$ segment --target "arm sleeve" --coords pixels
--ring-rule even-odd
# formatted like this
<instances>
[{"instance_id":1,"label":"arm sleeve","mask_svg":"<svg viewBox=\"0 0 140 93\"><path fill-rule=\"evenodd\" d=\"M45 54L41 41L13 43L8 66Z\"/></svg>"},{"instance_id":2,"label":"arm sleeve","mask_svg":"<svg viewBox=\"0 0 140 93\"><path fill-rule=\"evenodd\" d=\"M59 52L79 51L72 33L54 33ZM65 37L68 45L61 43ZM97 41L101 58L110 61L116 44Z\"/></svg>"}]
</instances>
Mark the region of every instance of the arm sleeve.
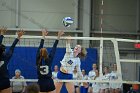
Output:
<instances>
[{"instance_id":1,"label":"arm sleeve","mask_svg":"<svg viewBox=\"0 0 140 93\"><path fill-rule=\"evenodd\" d=\"M55 43L54 43L49 55L49 56L51 60L52 61L56 51L56 48L58 44L59 40L55 40Z\"/></svg>"},{"instance_id":2,"label":"arm sleeve","mask_svg":"<svg viewBox=\"0 0 140 93\"><path fill-rule=\"evenodd\" d=\"M13 43L12 45L6 53L6 60L9 61L13 53L15 47L19 40L19 39L16 38Z\"/></svg>"},{"instance_id":3,"label":"arm sleeve","mask_svg":"<svg viewBox=\"0 0 140 93\"><path fill-rule=\"evenodd\" d=\"M44 43L44 39L41 39L39 47L38 46L36 57L38 58L40 53L40 49L43 48Z\"/></svg>"},{"instance_id":4,"label":"arm sleeve","mask_svg":"<svg viewBox=\"0 0 140 93\"><path fill-rule=\"evenodd\" d=\"M0 35L0 43L1 45L4 37L3 35Z\"/></svg>"},{"instance_id":5,"label":"arm sleeve","mask_svg":"<svg viewBox=\"0 0 140 93\"><path fill-rule=\"evenodd\" d=\"M44 39L41 39L40 44L37 50L36 57L36 65L38 66L39 65L38 61L40 57L40 49L43 48L44 43Z\"/></svg>"}]
</instances>

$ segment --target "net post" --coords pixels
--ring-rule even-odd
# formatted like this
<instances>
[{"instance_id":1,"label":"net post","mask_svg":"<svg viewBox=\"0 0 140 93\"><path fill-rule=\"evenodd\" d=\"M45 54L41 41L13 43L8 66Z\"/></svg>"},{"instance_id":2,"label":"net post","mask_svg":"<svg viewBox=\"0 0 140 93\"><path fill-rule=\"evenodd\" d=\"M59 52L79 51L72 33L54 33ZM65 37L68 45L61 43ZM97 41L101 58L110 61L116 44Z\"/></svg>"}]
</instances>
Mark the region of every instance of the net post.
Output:
<instances>
[{"instance_id":1,"label":"net post","mask_svg":"<svg viewBox=\"0 0 140 93\"><path fill-rule=\"evenodd\" d=\"M120 58L118 46L118 43L116 39L113 39L111 40L114 46L115 58L116 56L115 60L116 59L117 68L117 72L119 75L118 80L121 80L122 82L122 72L121 67Z\"/></svg>"}]
</instances>

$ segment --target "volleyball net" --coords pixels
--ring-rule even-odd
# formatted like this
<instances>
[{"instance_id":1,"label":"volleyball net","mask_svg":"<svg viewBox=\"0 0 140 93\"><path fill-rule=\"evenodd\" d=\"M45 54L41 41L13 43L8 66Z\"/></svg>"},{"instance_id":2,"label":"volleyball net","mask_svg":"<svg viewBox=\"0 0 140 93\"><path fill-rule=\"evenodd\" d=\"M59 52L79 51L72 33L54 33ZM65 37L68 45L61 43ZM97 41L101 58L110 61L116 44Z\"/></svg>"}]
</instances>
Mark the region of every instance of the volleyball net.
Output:
<instances>
[{"instance_id":1,"label":"volleyball net","mask_svg":"<svg viewBox=\"0 0 140 93\"><path fill-rule=\"evenodd\" d=\"M92 37L71 37L72 41L71 44L71 48L75 48L73 47L77 44L83 45L81 46L85 47L88 51L87 60L82 63L82 65L81 69L85 69L87 75L90 70L92 70L92 64L95 63L96 63L99 69L99 73L101 77L102 76L104 72L104 67L107 66L109 67L109 71L110 73L113 69L113 64L116 63L117 65L117 70L118 76L119 74L118 80L114 81L106 80L87 80L89 79L81 80L54 80L57 82L107 82L135 84L140 84L139 80L138 82L138 77L139 73L136 71L139 69L138 67L140 60L140 50L135 48L134 46L136 43L140 43L140 40L123 39L115 38ZM31 76L36 75L37 74L30 75L33 73L37 73L36 72L35 60L36 50L40 43L40 38L41 40L42 36L32 36L24 35L16 47L20 47L21 50L19 51L14 52L13 56L16 56L11 60L15 62L13 63L11 62L12 65L10 65L9 70L11 71L10 73L13 77L14 73L14 70L17 69L22 69L22 74L23 76L26 75L24 80L17 80L11 79L11 81L20 81L33 82L37 82L37 77L33 77ZM66 44L67 37L61 37L61 38L57 47L58 49L60 48L59 52L58 50L55 56L57 58L53 61L56 61L52 64L55 65L55 62L60 64L60 60L61 61L63 57L65 52ZM52 36L46 36L44 47L49 48L51 49L54 42L54 40L58 37ZM3 44L7 45L5 46L10 46L13 42L16 36L17 35L5 35L5 39L3 40ZM95 49L97 50L96 53L98 54L94 55L95 51L91 49ZM29 54L33 51L33 55ZM21 67L19 63L23 63ZM21 47L24 47L24 50L21 49ZM32 72L32 67L35 70L33 71ZM22 55L22 52L24 52L24 55ZM27 80L26 76L29 76L28 78ZM28 57L31 58L33 59L28 59ZM35 50L33 49L30 48L35 48ZM32 77L33 78L30 78L30 76ZM21 68L23 67L24 65L24 68ZM52 69L53 71L53 66ZM61 54L61 58L60 56Z\"/></svg>"}]
</instances>

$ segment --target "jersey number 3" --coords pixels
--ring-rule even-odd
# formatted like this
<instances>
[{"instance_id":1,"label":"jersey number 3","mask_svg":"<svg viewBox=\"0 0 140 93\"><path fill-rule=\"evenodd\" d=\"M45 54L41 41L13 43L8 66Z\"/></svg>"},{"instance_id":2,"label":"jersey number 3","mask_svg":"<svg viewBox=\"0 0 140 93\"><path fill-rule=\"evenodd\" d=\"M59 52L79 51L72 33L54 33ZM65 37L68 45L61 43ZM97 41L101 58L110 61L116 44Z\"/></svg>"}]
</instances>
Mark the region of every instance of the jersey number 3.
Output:
<instances>
[{"instance_id":1,"label":"jersey number 3","mask_svg":"<svg viewBox=\"0 0 140 93\"><path fill-rule=\"evenodd\" d=\"M0 68L4 63L4 61L0 61Z\"/></svg>"},{"instance_id":2,"label":"jersey number 3","mask_svg":"<svg viewBox=\"0 0 140 93\"><path fill-rule=\"evenodd\" d=\"M44 75L48 74L49 70L48 72L49 69L48 66L40 66L40 69L44 69L39 72L43 75Z\"/></svg>"}]
</instances>

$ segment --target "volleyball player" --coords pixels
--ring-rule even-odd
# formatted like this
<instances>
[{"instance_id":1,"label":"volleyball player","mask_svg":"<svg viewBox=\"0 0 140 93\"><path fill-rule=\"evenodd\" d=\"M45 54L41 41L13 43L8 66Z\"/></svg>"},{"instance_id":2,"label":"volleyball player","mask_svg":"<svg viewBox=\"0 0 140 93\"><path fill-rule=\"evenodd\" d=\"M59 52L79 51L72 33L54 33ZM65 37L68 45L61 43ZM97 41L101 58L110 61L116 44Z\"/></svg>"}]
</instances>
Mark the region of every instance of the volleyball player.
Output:
<instances>
[{"instance_id":1,"label":"volleyball player","mask_svg":"<svg viewBox=\"0 0 140 93\"><path fill-rule=\"evenodd\" d=\"M19 40L24 33L23 30L21 30L17 33L18 35L18 36L14 41L12 45L9 49L9 50L5 52L6 47L2 44L2 41L4 37L4 33L8 30L6 28L2 28L1 30L0 28L0 34L1 32L0 39L0 93L12 93L11 87L10 86L9 73L7 67L8 64L10 59L11 58L14 51L14 49Z\"/></svg>"},{"instance_id":2,"label":"volleyball player","mask_svg":"<svg viewBox=\"0 0 140 93\"><path fill-rule=\"evenodd\" d=\"M40 89L40 93L51 93L54 89L55 91L55 87L54 82L52 78L52 73L51 69L52 63L55 53L57 45L62 34L63 36L64 32L62 31L58 32L57 40L55 40L55 43L54 43L52 48L49 54L48 53L48 52L46 48L43 48L45 36L49 33L46 31L42 31L43 40L42 38L40 44L40 45L37 52L36 60L37 70L38 78L38 82Z\"/></svg>"},{"instance_id":3,"label":"volleyball player","mask_svg":"<svg viewBox=\"0 0 140 93\"><path fill-rule=\"evenodd\" d=\"M92 83L92 90L93 88L92 92L93 91L92 93L100 93L100 84L101 83L96 82ZM96 68L95 73L96 76L93 77L92 80L100 80L99 73L99 72Z\"/></svg>"},{"instance_id":4,"label":"volleyball player","mask_svg":"<svg viewBox=\"0 0 140 93\"><path fill-rule=\"evenodd\" d=\"M88 82L83 82L82 84L81 82L80 89L80 93L88 93L88 86L89 86ZM88 80L88 75L86 75L86 72L83 68L82 71L82 76L83 74L82 80Z\"/></svg>"},{"instance_id":5,"label":"volleyball player","mask_svg":"<svg viewBox=\"0 0 140 93\"><path fill-rule=\"evenodd\" d=\"M54 71L52 73L52 78L53 80L57 80L57 74L59 70L59 68L56 64L54 67ZM56 87L56 82L54 82L54 83ZM55 89L54 92L55 93Z\"/></svg>"},{"instance_id":6,"label":"volleyball player","mask_svg":"<svg viewBox=\"0 0 140 93\"><path fill-rule=\"evenodd\" d=\"M109 93L109 83L103 82L105 83L101 83L100 86L101 86L100 89L101 87L100 93ZM110 80L110 77L109 68L110 67L106 66L104 68L104 75L100 78L103 80Z\"/></svg>"},{"instance_id":7,"label":"volleyball player","mask_svg":"<svg viewBox=\"0 0 140 93\"><path fill-rule=\"evenodd\" d=\"M110 83L110 92L113 93L120 93L121 92L121 88L122 84L120 83ZM118 80L119 74L118 76L117 69L117 64L113 64L113 70L110 74L110 79L111 81L115 81Z\"/></svg>"},{"instance_id":8,"label":"volleyball player","mask_svg":"<svg viewBox=\"0 0 140 93\"><path fill-rule=\"evenodd\" d=\"M88 76L88 80L92 80L93 78L94 76L95 78L95 71L97 68L97 64L94 63L92 66L92 70L90 72L89 70ZM88 93L92 93L92 89L93 91L92 87L92 83L89 84Z\"/></svg>"},{"instance_id":9,"label":"volleyball player","mask_svg":"<svg viewBox=\"0 0 140 93\"><path fill-rule=\"evenodd\" d=\"M58 66L56 64L54 67L54 71L52 73L52 77L53 79L57 79L57 74L59 70Z\"/></svg>"},{"instance_id":10,"label":"volleyball player","mask_svg":"<svg viewBox=\"0 0 140 93\"><path fill-rule=\"evenodd\" d=\"M77 68L78 73L81 78L82 76L82 75L80 67L81 61L80 63L80 58L81 58L85 57L87 53L85 48L82 48L81 45L76 45L73 51L72 50L70 46L70 41L71 43L70 36L66 42L66 52L63 59L60 63L61 63L60 71L58 73L57 78L60 79L70 80L73 79L73 75L72 74L75 67ZM70 82L66 82L66 84L65 82L66 88L68 92L69 93L73 93L74 91L74 83ZM62 89L63 82L57 82L56 85L56 93L60 93L61 87Z\"/></svg>"},{"instance_id":11,"label":"volleyball player","mask_svg":"<svg viewBox=\"0 0 140 93\"><path fill-rule=\"evenodd\" d=\"M79 76L77 70L77 68L75 66L73 73L73 80L79 80L80 77ZM80 93L79 82L75 82L74 84L74 88L75 92L73 93Z\"/></svg>"}]
</instances>

